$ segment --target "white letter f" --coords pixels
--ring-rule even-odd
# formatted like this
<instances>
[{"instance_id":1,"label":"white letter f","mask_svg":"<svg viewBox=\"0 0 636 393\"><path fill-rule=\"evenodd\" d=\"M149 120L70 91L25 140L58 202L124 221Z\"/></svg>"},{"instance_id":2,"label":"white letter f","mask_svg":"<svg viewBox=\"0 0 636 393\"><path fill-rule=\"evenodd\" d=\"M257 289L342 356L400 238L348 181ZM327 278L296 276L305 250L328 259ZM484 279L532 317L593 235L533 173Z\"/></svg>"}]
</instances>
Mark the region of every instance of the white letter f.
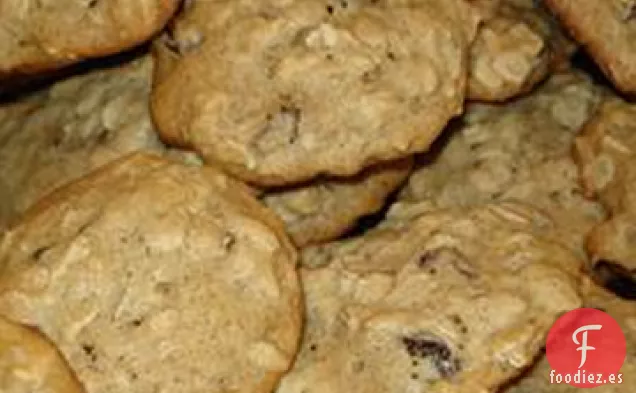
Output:
<instances>
[{"instance_id":1,"label":"white letter f","mask_svg":"<svg viewBox=\"0 0 636 393\"><path fill-rule=\"evenodd\" d=\"M580 369L586 362L586 355L588 350L595 350L596 348L587 345L588 331L591 330L601 330L602 325L587 325L579 328L573 333L572 338L574 343L581 346L577 348L577 351L581 351L582 355L581 356L581 362L578 368ZM582 339L582 344L578 341L577 336L580 332L583 332Z\"/></svg>"}]
</instances>

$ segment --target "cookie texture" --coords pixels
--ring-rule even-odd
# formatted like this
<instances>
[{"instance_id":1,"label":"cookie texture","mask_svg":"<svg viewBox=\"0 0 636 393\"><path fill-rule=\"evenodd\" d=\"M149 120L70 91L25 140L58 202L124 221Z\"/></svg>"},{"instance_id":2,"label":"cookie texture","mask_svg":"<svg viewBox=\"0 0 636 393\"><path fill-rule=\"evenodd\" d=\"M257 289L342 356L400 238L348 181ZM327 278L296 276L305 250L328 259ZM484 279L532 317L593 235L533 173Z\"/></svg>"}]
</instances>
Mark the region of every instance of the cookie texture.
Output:
<instances>
[{"instance_id":1,"label":"cookie texture","mask_svg":"<svg viewBox=\"0 0 636 393\"><path fill-rule=\"evenodd\" d=\"M579 175L571 154L574 139L586 120L591 117L601 98L600 91L579 74L556 74L532 95L501 105L469 104L463 120L447 131L447 143L441 143L438 153L422 157L420 166L411 177L400 198L409 201L428 200L439 207L466 206L492 201L515 200L527 202L554 217L555 229L572 248L583 254L585 237L592 227L605 217L601 204L587 199L579 182Z\"/></svg>"},{"instance_id":2,"label":"cookie texture","mask_svg":"<svg viewBox=\"0 0 636 393\"><path fill-rule=\"evenodd\" d=\"M602 288L590 283L586 279L587 283L582 290L585 307L596 308L603 310L613 317L621 327L625 336L627 345L627 355L621 371L622 375L622 384L607 384L594 388L593 392L606 393L630 393L636 391L636 382L632 376L636 371L636 303L622 299ZM502 393L578 393L582 390L566 384L550 384L550 366L546 358L542 357L527 376L514 385L507 389Z\"/></svg>"},{"instance_id":3,"label":"cookie texture","mask_svg":"<svg viewBox=\"0 0 636 393\"><path fill-rule=\"evenodd\" d=\"M97 69L66 79L14 101L0 104L0 226L8 224L39 199L56 188L104 164L133 151L142 149L163 153L165 148L156 135L149 112L149 98L153 64L151 56L146 55L121 65L105 69Z\"/></svg>"},{"instance_id":4,"label":"cookie texture","mask_svg":"<svg viewBox=\"0 0 636 393\"><path fill-rule=\"evenodd\" d=\"M383 207L387 197L405 181L411 170L413 161L409 158L396 162L375 166L352 178L331 178L317 179L306 185L290 188L266 191L261 198L264 203L280 216L296 245L303 246L333 240L353 227L362 216L374 213Z\"/></svg>"},{"instance_id":5,"label":"cookie texture","mask_svg":"<svg viewBox=\"0 0 636 393\"><path fill-rule=\"evenodd\" d=\"M529 91L545 78L552 71L560 67L571 51L572 47L562 33L557 23L553 21L548 13L533 0L475 0L471 1L482 13L484 21L480 28L470 51L470 68L468 88L468 98L472 100L485 101L504 101Z\"/></svg>"},{"instance_id":6,"label":"cookie texture","mask_svg":"<svg viewBox=\"0 0 636 393\"><path fill-rule=\"evenodd\" d=\"M277 186L308 180L319 175L350 176L378 162L400 159L414 152L425 151L451 117L461 113L466 83L468 46L475 33L478 17L471 7L459 0L352 0L335 2L321 0L259 1L194 1L189 4L175 22L170 34L156 45L158 64L152 103L153 114L161 134L168 143L195 148L207 162L217 163L236 176L258 185Z\"/></svg>"},{"instance_id":7,"label":"cookie texture","mask_svg":"<svg viewBox=\"0 0 636 393\"><path fill-rule=\"evenodd\" d=\"M418 210L417 205L394 209L384 224L360 237L305 249L302 257L304 266L301 273L306 304L306 328L299 355L291 372L283 378L277 393L384 392L491 392L533 361L550 326L561 312L578 306L581 302L576 291L580 261L560 245L532 235L536 212L521 205L485 205L467 210Z\"/></svg>"},{"instance_id":8,"label":"cookie texture","mask_svg":"<svg viewBox=\"0 0 636 393\"><path fill-rule=\"evenodd\" d=\"M140 44L149 39L163 27L176 10L180 0L19 0L2 0L0 4L0 54L0 79L19 74L30 74L58 68L87 59L117 53Z\"/></svg>"},{"instance_id":9,"label":"cookie texture","mask_svg":"<svg viewBox=\"0 0 636 393\"><path fill-rule=\"evenodd\" d=\"M0 390L4 393L81 393L83 390L68 366L55 347L43 336L31 328L14 323L0 316Z\"/></svg>"},{"instance_id":10,"label":"cookie texture","mask_svg":"<svg viewBox=\"0 0 636 393\"><path fill-rule=\"evenodd\" d=\"M558 17L572 35L589 53L607 76L611 79L617 88L628 94L636 93L636 26L633 22L636 10L635 3L630 0L591 0L587 1L565 0L546 0L545 2Z\"/></svg>"},{"instance_id":11,"label":"cookie texture","mask_svg":"<svg viewBox=\"0 0 636 393\"><path fill-rule=\"evenodd\" d=\"M27 212L23 219L6 234L0 246L0 313L12 320L38 328L58 347L88 393L179 391L184 392L271 392L281 374L287 370L296 351L301 325L300 291L295 268L295 252L276 217L253 198L244 186L213 168L189 167L157 157L137 153L119 160L55 192Z\"/></svg>"},{"instance_id":12,"label":"cookie texture","mask_svg":"<svg viewBox=\"0 0 636 393\"><path fill-rule=\"evenodd\" d=\"M618 99L608 99L603 105L596 116L586 125L583 133L576 141L576 157L581 169L582 180L586 191L590 196L598 196L611 213L611 218L595 227L588 240L588 250L595 263L613 265L622 276L631 277L632 283L636 282L636 106L624 102Z\"/></svg>"}]
</instances>

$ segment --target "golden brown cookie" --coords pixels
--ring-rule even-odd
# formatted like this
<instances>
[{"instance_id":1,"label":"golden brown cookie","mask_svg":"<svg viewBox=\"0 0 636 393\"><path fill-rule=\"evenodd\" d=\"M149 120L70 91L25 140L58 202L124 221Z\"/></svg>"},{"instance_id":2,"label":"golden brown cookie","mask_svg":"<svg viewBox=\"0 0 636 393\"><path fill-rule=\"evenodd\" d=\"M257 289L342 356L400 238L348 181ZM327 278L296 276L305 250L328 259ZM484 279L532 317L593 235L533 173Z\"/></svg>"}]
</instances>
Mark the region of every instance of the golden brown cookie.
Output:
<instances>
[{"instance_id":1,"label":"golden brown cookie","mask_svg":"<svg viewBox=\"0 0 636 393\"><path fill-rule=\"evenodd\" d=\"M397 162L387 163L370 168L353 178L329 178L317 179L305 185L282 189L266 191L261 198L264 203L281 217L289 234L298 246L305 246L335 239L353 227L362 216L377 212L384 204L386 198L404 182L411 170L413 161L409 158Z\"/></svg>"},{"instance_id":2,"label":"golden brown cookie","mask_svg":"<svg viewBox=\"0 0 636 393\"><path fill-rule=\"evenodd\" d=\"M0 391L4 393L82 393L83 389L58 351L43 335L31 328L14 323L0 316Z\"/></svg>"},{"instance_id":3,"label":"golden brown cookie","mask_svg":"<svg viewBox=\"0 0 636 393\"><path fill-rule=\"evenodd\" d=\"M532 234L536 212L521 205L485 205L467 210L434 210L413 214L413 208L392 211L387 222L361 237L304 249L302 275L306 305L306 328L300 352L293 368L282 380L278 393L325 393L356 392L375 393L432 392L491 392L530 364L542 345L546 333L560 313L579 306L580 300L577 294L580 261L561 246Z\"/></svg>"},{"instance_id":4,"label":"golden brown cookie","mask_svg":"<svg viewBox=\"0 0 636 393\"><path fill-rule=\"evenodd\" d=\"M439 154L423 157L421 166L413 173L401 195L401 199L413 201L429 200L440 207L465 206L492 201L517 200L529 203L555 218L556 228L564 240L583 255L585 238L590 229L605 216L601 205L584 197L576 166L571 157L573 140L586 120L592 115L601 97L600 90L580 75L568 73L556 75L532 95L501 105L470 104L461 122L447 132L448 142L441 145Z\"/></svg>"},{"instance_id":5,"label":"golden brown cookie","mask_svg":"<svg viewBox=\"0 0 636 393\"><path fill-rule=\"evenodd\" d=\"M636 106L624 102L616 98L607 100L593 119L586 125L583 133L576 141L576 151L577 161L580 167L584 186L589 196L598 196L611 213L610 218L595 228L588 240L588 250L597 265L611 265L619 274L631 279L633 286L636 281ZM636 293L632 287L632 293L636 298Z\"/></svg>"},{"instance_id":6,"label":"golden brown cookie","mask_svg":"<svg viewBox=\"0 0 636 393\"><path fill-rule=\"evenodd\" d=\"M0 104L0 226L14 219L39 199L54 189L108 162L139 149L163 152L165 148L156 135L149 113L149 101L152 67L152 58L148 55L115 67L95 70L60 81L15 101Z\"/></svg>"},{"instance_id":7,"label":"golden brown cookie","mask_svg":"<svg viewBox=\"0 0 636 393\"><path fill-rule=\"evenodd\" d=\"M532 0L478 0L471 2L483 13L484 22L480 27L470 52L471 60L467 95L469 99L480 101L504 101L531 90L552 71L560 66L562 61L568 56L571 49L567 40L547 12Z\"/></svg>"},{"instance_id":8,"label":"golden brown cookie","mask_svg":"<svg viewBox=\"0 0 636 393\"><path fill-rule=\"evenodd\" d=\"M622 384L608 384L597 387L592 390L596 393L633 393L636 389L636 348L636 303L632 301L626 301L586 280L583 291L584 306L603 310L613 317L621 326L627 342L627 356L621 369L622 377ZM550 384L550 365L543 356L525 377L502 393L579 393L583 390L566 384Z\"/></svg>"},{"instance_id":9,"label":"golden brown cookie","mask_svg":"<svg viewBox=\"0 0 636 393\"><path fill-rule=\"evenodd\" d=\"M170 34L157 44L157 69L152 104L153 115L164 139L170 143L195 148L207 162L217 163L234 175L259 185L276 186L305 181L320 175L351 176L376 163L403 158L413 153L427 150L449 119L462 111L467 73L467 51L479 18L470 6L459 0L382 0L200 1L194 0L176 20Z\"/></svg>"},{"instance_id":10,"label":"golden brown cookie","mask_svg":"<svg viewBox=\"0 0 636 393\"><path fill-rule=\"evenodd\" d=\"M608 77L612 80L616 87L626 93L636 93L636 26L634 19L636 8L636 3L631 0L546 0L545 2L558 17L576 40L585 48Z\"/></svg>"},{"instance_id":11,"label":"golden brown cookie","mask_svg":"<svg viewBox=\"0 0 636 393\"><path fill-rule=\"evenodd\" d=\"M149 39L162 28L178 7L180 0L1 0L0 6L0 79L17 74L30 74L58 68L87 59L120 52L140 44Z\"/></svg>"},{"instance_id":12,"label":"golden brown cookie","mask_svg":"<svg viewBox=\"0 0 636 393\"><path fill-rule=\"evenodd\" d=\"M22 220L7 233L0 245L0 313L12 320L38 328L58 347L88 393L208 392L215 393L236 392L269 393L292 362L300 333L302 309L298 279L295 269L296 255L277 218L253 198L243 185L214 169L186 166L154 156L137 153L119 160L51 194L28 211Z\"/></svg>"}]
</instances>

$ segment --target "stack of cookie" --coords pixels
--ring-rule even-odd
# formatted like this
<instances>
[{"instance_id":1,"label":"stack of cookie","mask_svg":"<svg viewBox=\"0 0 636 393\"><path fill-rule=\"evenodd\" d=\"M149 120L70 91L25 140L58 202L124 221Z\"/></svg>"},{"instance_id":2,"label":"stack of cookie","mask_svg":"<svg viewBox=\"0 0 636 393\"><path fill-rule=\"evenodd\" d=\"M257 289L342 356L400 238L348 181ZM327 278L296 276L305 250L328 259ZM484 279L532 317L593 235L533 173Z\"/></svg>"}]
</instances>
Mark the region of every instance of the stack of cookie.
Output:
<instances>
[{"instance_id":1,"label":"stack of cookie","mask_svg":"<svg viewBox=\"0 0 636 393\"><path fill-rule=\"evenodd\" d=\"M633 2L621 0L545 0L248 0L28 1L0 0L0 219L0 393L114 392L369 393L527 393L574 392L575 387L548 384L550 367L543 354L546 334L561 314L583 306L604 309L622 325L628 344L623 384L599 387L600 392L625 393L636 390L636 385L636 229L636 109L627 96L636 90L629 60L636 52L631 46ZM580 67L582 57L593 60L599 68Z\"/></svg>"}]
</instances>

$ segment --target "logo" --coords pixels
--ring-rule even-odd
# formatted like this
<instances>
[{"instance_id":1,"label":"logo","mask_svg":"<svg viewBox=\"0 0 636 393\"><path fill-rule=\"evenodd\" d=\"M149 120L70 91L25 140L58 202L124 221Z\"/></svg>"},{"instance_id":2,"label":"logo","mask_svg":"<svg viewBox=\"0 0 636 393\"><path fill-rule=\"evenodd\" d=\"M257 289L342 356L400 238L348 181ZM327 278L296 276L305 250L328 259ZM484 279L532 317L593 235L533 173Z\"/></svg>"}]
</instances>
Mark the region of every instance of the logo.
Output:
<instances>
[{"instance_id":1,"label":"logo","mask_svg":"<svg viewBox=\"0 0 636 393\"><path fill-rule=\"evenodd\" d=\"M574 387L589 388L611 383L622 383L622 377L620 371L626 356L626 343L624 335L620 326L610 315L597 309L581 308L569 312L558 319L549 332L546 344L546 353L547 359L552 369L550 377L552 383L566 383Z\"/></svg>"}]
</instances>

